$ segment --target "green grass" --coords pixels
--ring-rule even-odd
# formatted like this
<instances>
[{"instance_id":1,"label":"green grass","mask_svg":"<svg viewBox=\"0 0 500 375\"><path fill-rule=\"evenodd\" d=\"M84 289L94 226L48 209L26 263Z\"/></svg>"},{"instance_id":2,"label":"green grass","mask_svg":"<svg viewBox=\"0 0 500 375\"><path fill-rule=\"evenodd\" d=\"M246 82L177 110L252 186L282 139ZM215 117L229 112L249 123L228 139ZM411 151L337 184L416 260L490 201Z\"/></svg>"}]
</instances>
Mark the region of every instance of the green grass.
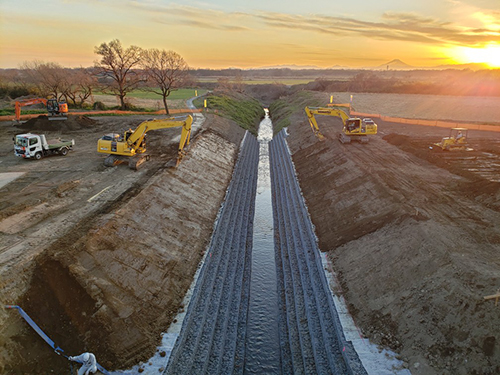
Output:
<instances>
[{"instance_id":1,"label":"green grass","mask_svg":"<svg viewBox=\"0 0 500 375\"><path fill-rule=\"evenodd\" d=\"M13 108L6 108L4 109L0 109L0 116L2 116L15 115L15 109ZM47 114L47 111L45 110L28 110L22 109L21 114Z\"/></svg>"},{"instance_id":2,"label":"green grass","mask_svg":"<svg viewBox=\"0 0 500 375\"><path fill-rule=\"evenodd\" d=\"M224 117L229 118L234 121L240 126L255 135L257 135L258 125L264 114L262 106L257 100L243 95L229 95L220 94L216 95L211 95L205 98L197 98L194 102L194 105L198 108L203 108L204 102L205 99L207 100L207 110L211 113L215 113Z\"/></svg>"},{"instance_id":3,"label":"green grass","mask_svg":"<svg viewBox=\"0 0 500 375\"><path fill-rule=\"evenodd\" d=\"M180 89L171 92L171 94L167 97L167 101L176 100L185 100L195 96L195 90L197 90L198 95L203 95L208 91L204 89ZM145 99L162 100L162 96L151 92L139 90L135 90L129 93L128 93L126 97L129 97L141 99ZM97 91L93 93L96 95L109 95L102 92Z\"/></svg>"},{"instance_id":4,"label":"green grass","mask_svg":"<svg viewBox=\"0 0 500 375\"><path fill-rule=\"evenodd\" d=\"M309 91L300 91L283 99L277 100L270 105L269 110L273 122L274 134L276 134L284 128L289 126L291 123L291 116L298 112L303 114L304 118L307 118L304 109L307 106L323 106L326 102L326 97L324 93L320 93Z\"/></svg>"}]
</instances>

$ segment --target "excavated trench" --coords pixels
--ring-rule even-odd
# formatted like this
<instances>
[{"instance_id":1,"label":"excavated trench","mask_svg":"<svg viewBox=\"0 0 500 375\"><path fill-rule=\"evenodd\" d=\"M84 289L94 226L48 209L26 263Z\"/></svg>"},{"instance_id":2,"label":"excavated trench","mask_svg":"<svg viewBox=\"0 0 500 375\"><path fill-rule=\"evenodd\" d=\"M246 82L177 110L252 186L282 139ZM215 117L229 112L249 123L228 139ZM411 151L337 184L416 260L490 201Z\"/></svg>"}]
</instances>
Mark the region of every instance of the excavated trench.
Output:
<instances>
[{"instance_id":1,"label":"excavated trench","mask_svg":"<svg viewBox=\"0 0 500 375\"><path fill-rule=\"evenodd\" d=\"M221 214L208 251L209 255L202 269L180 333L164 374L221 373L286 373L362 374L366 373L350 342L345 339L323 269L315 237L293 168L293 164L282 132L270 144L269 150L272 188L259 191L263 196L256 201L259 154L259 143L252 135L246 135ZM274 224L265 221L266 212L254 214L257 205L265 202L265 193L271 193ZM274 230L274 245L260 239L269 235L271 225ZM270 120L265 119L262 126L270 125ZM268 267L275 264L275 271ZM267 183L263 179L261 188Z\"/></svg>"}]
</instances>

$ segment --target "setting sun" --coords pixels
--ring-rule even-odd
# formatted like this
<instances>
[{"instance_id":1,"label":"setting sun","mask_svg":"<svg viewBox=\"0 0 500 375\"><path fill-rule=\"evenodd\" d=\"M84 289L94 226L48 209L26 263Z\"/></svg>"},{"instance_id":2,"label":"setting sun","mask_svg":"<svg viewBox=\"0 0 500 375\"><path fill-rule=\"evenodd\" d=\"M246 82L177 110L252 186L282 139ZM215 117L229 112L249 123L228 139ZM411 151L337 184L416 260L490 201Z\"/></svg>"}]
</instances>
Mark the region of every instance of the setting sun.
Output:
<instances>
[{"instance_id":1,"label":"setting sun","mask_svg":"<svg viewBox=\"0 0 500 375\"><path fill-rule=\"evenodd\" d=\"M463 63L483 63L487 65L492 68L500 68L500 45L496 44L491 44L481 48L461 47L457 47L457 51L456 55L456 59Z\"/></svg>"}]
</instances>

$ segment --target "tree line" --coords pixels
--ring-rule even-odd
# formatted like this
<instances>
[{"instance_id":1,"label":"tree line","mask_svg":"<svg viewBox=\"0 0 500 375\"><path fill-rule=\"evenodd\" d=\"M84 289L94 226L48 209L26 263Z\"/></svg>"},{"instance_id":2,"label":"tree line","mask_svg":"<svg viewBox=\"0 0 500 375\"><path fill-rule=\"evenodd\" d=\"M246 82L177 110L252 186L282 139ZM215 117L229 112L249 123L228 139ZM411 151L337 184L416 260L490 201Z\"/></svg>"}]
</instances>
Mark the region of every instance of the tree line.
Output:
<instances>
[{"instance_id":1,"label":"tree line","mask_svg":"<svg viewBox=\"0 0 500 375\"><path fill-rule=\"evenodd\" d=\"M12 93L21 95L34 94L39 96L56 98L59 102L63 100L73 106L81 108L96 90L115 96L120 100L120 109L127 109L126 95L138 88L147 91L153 92L161 96L166 113L169 114L167 99L171 92L190 83L189 68L182 56L172 50L145 49L135 46L124 48L119 40L115 39L108 43L103 43L95 47L94 52L99 58L92 67L71 69L54 62L48 62L32 61L23 63L20 69L5 71L0 79L14 84Z\"/></svg>"},{"instance_id":2,"label":"tree line","mask_svg":"<svg viewBox=\"0 0 500 375\"><path fill-rule=\"evenodd\" d=\"M300 89L328 92L386 93L436 95L465 96L500 96L500 70L483 70L479 71L463 70L453 70L417 72L400 72L396 74L369 71L361 72L348 79L335 80L324 77L318 78L308 84L300 85Z\"/></svg>"}]
</instances>

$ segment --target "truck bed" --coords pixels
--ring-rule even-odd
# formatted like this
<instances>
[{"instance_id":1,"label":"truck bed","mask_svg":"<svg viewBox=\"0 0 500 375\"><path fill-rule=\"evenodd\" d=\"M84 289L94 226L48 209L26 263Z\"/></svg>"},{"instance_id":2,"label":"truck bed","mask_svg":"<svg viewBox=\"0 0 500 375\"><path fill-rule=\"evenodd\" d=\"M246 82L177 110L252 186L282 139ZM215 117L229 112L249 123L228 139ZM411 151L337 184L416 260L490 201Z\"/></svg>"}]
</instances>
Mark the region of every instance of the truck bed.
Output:
<instances>
[{"instance_id":1,"label":"truck bed","mask_svg":"<svg viewBox=\"0 0 500 375\"><path fill-rule=\"evenodd\" d=\"M69 147L73 145L75 141L71 140L53 139L49 140L47 140L47 144L49 149L56 149L65 146Z\"/></svg>"}]
</instances>

